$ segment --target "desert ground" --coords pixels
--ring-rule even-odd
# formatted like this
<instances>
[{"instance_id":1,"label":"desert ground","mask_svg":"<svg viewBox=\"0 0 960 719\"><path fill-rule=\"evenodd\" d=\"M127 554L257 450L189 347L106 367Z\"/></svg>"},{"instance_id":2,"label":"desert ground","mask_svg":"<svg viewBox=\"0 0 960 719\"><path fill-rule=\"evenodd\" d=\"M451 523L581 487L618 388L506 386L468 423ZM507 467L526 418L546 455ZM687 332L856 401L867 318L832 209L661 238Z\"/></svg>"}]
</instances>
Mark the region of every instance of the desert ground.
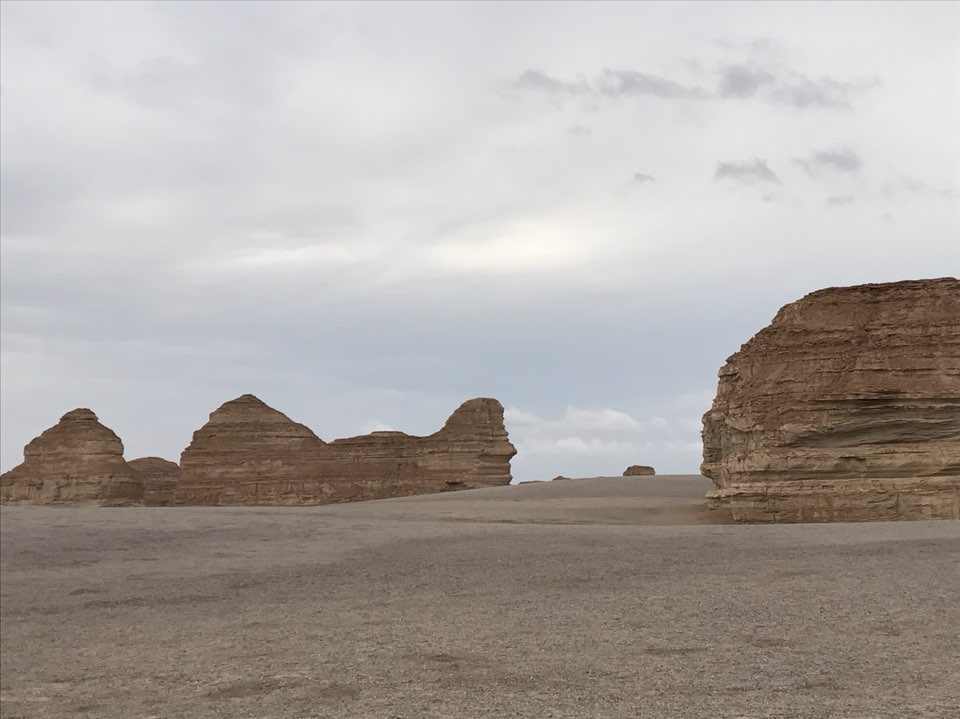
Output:
<instances>
[{"instance_id":1,"label":"desert ground","mask_svg":"<svg viewBox=\"0 0 960 719\"><path fill-rule=\"evenodd\" d=\"M704 505L707 481L699 477L578 479L345 505L302 508L86 508L4 507L1 512L2 718L66 717L383 718L553 717L840 718L960 717L960 522L739 526Z\"/></svg>"}]
</instances>

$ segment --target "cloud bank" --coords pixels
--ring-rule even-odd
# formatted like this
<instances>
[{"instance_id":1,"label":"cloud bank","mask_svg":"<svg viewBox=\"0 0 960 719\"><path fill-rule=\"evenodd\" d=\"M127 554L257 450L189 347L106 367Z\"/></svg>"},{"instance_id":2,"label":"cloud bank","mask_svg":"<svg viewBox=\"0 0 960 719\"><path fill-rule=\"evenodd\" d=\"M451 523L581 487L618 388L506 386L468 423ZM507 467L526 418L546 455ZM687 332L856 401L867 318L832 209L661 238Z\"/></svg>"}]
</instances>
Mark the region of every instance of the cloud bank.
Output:
<instances>
[{"instance_id":1,"label":"cloud bank","mask_svg":"<svg viewBox=\"0 0 960 719\"><path fill-rule=\"evenodd\" d=\"M696 472L699 428L723 361L787 303L818 287L940 275L958 263L956 199L960 113L955 61L958 6L950 4L633 4L0 3L0 465L13 467L27 442L72 407L90 407L125 440L127 455L177 457L212 409L248 391L332 440L382 425L426 435L468 397L493 395L511 409L507 426L522 449L515 466L518 480L620 471L629 463L653 464L662 472Z\"/></svg>"}]
</instances>

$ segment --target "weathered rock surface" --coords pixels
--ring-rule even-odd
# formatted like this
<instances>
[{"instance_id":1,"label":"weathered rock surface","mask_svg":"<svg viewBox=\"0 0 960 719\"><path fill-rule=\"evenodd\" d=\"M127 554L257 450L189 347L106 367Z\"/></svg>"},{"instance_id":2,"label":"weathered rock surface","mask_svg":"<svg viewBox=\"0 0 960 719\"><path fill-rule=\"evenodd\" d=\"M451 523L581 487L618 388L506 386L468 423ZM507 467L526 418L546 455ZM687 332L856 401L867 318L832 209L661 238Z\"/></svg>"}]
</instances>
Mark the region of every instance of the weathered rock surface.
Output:
<instances>
[{"instance_id":1,"label":"weathered rock surface","mask_svg":"<svg viewBox=\"0 0 960 719\"><path fill-rule=\"evenodd\" d=\"M713 503L728 505L737 521L774 522L960 518L960 283L955 277L820 290L782 308L771 323L751 339L721 367L716 399L703 419L704 460L700 471L717 485L709 495Z\"/></svg>"},{"instance_id":2,"label":"weathered rock surface","mask_svg":"<svg viewBox=\"0 0 960 719\"><path fill-rule=\"evenodd\" d=\"M164 506L172 504L176 485L180 474L180 466L174 462L157 457L145 457L130 460L127 464L135 470L143 481L143 505L148 506Z\"/></svg>"},{"instance_id":3,"label":"weathered rock surface","mask_svg":"<svg viewBox=\"0 0 960 719\"><path fill-rule=\"evenodd\" d=\"M71 504L117 506L140 504L143 499L144 486L142 477L123 460L123 443L114 432L100 423L96 415L89 409L81 408L66 413L55 426L46 430L25 446L23 463L0 476L0 500L6 503L41 504Z\"/></svg>"},{"instance_id":4,"label":"weathered rock surface","mask_svg":"<svg viewBox=\"0 0 960 719\"><path fill-rule=\"evenodd\" d=\"M427 437L410 436L400 432L382 432L325 443L309 430L249 394L227 403L210 415L210 421L194 434L193 440L181 456L181 475L175 495L175 504L236 505L304 505L390 497L507 484L511 481L509 461L516 453L503 425L503 408L497 400L481 398L467 401L450 417L442 429Z\"/></svg>"},{"instance_id":5,"label":"weathered rock surface","mask_svg":"<svg viewBox=\"0 0 960 719\"><path fill-rule=\"evenodd\" d=\"M630 465L623 473L623 477L636 476L652 476L656 474L654 468L650 466L640 465Z\"/></svg>"}]
</instances>

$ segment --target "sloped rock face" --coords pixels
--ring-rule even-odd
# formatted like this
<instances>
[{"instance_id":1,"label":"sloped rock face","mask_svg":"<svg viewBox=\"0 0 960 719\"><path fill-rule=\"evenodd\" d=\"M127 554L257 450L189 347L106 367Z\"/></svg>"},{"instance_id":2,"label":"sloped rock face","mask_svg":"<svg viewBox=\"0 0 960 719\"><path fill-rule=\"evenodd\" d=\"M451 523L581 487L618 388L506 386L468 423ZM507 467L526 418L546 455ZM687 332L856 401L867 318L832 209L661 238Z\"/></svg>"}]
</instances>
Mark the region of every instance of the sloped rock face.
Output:
<instances>
[{"instance_id":1,"label":"sloped rock face","mask_svg":"<svg viewBox=\"0 0 960 719\"><path fill-rule=\"evenodd\" d=\"M324 443L308 428L265 404L255 396L247 394L224 404L209 416L209 421L194 433L192 441L181 455L181 474L175 494L175 504L227 505L236 504L273 504L278 496L297 497L304 489L304 483L314 481L315 460Z\"/></svg>"},{"instance_id":2,"label":"sloped rock face","mask_svg":"<svg viewBox=\"0 0 960 719\"><path fill-rule=\"evenodd\" d=\"M652 476L656 474L654 468L650 466L640 465L630 465L623 473L623 477L636 476Z\"/></svg>"},{"instance_id":3,"label":"sloped rock face","mask_svg":"<svg viewBox=\"0 0 960 719\"><path fill-rule=\"evenodd\" d=\"M148 506L166 506L173 503L174 493L180 473L180 467L174 462L157 457L145 457L130 460L127 464L136 471L143 481L143 505Z\"/></svg>"},{"instance_id":4,"label":"sloped rock face","mask_svg":"<svg viewBox=\"0 0 960 719\"><path fill-rule=\"evenodd\" d=\"M72 504L114 506L141 504L143 497L143 479L123 460L123 443L114 432L100 423L96 415L89 409L81 408L66 413L54 427L47 429L24 447L24 462L0 477L0 500L6 503L41 504Z\"/></svg>"},{"instance_id":5,"label":"sloped rock face","mask_svg":"<svg viewBox=\"0 0 960 719\"><path fill-rule=\"evenodd\" d=\"M960 518L960 281L950 278L822 289L782 308L771 323L744 345L720 370L716 399L703 419L704 460L700 471L716 483L710 495L712 503L728 505L739 522L859 521L901 519Z\"/></svg>"},{"instance_id":6,"label":"sloped rock face","mask_svg":"<svg viewBox=\"0 0 960 719\"><path fill-rule=\"evenodd\" d=\"M249 505L302 505L384 498L510 483L509 461L517 452L510 443L503 422L503 408L496 400L480 398L464 403L438 432L426 437L413 437L400 432L375 432L369 435L325 443L307 429L248 394L221 407L210 416L210 422L194 434L193 441L181 457L182 473L175 495L176 504Z\"/></svg>"}]
</instances>

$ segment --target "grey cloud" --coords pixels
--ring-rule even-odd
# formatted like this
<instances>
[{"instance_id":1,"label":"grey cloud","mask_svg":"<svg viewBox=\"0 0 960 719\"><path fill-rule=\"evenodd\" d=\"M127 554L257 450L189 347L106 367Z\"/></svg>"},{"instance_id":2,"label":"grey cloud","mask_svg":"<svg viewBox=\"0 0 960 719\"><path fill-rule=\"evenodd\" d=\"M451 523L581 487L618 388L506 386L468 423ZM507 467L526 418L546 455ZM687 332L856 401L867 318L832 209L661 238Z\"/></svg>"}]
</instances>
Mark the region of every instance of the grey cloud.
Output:
<instances>
[{"instance_id":1,"label":"grey cloud","mask_svg":"<svg viewBox=\"0 0 960 719\"><path fill-rule=\"evenodd\" d=\"M773 90L773 98L779 103L801 109L812 108L835 109L846 109L851 107L853 97L860 92L875 87L880 83L876 78L854 82L839 81L829 77L814 79L798 74L794 74Z\"/></svg>"},{"instance_id":2,"label":"grey cloud","mask_svg":"<svg viewBox=\"0 0 960 719\"><path fill-rule=\"evenodd\" d=\"M636 184L642 184L655 181L654 177L650 175L642 173L633 173L633 182Z\"/></svg>"},{"instance_id":3,"label":"grey cloud","mask_svg":"<svg viewBox=\"0 0 960 719\"><path fill-rule=\"evenodd\" d=\"M591 92L590 86L584 81L574 82L564 81L538 70L531 70L527 69L517 79L510 84L511 89L519 91L540 91L552 96L560 96L565 95L580 96Z\"/></svg>"},{"instance_id":4,"label":"grey cloud","mask_svg":"<svg viewBox=\"0 0 960 719\"><path fill-rule=\"evenodd\" d=\"M881 81L877 77L862 78L851 81L828 76L810 77L790 66L793 59L780 42L767 37L747 42L737 42L722 38L717 44L732 55L748 58L721 65L718 96L726 99L743 100L755 97L776 104L799 109L845 109L851 107L856 96L879 85Z\"/></svg>"},{"instance_id":5,"label":"grey cloud","mask_svg":"<svg viewBox=\"0 0 960 719\"><path fill-rule=\"evenodd\" d=\"M730 162L718 162L714 174L714 180L731 179L739 182L752 183L760 182L780 184L780 180L770 168L765 160L758 158L751 162L736 163Z\"/></svg>"},{"instance_id":6,"label":"grey cloud","mask_svg":"<svg viewBox=\"0 0 960 719\"><path fill-rule=\"evenodd\" d=\"M701 87L688 87L674 81L658 76L631 70L618 70L606 69L592 80L566 81L538 70L527 69L507 86L509 90L515 92L539 92L555 99L566 97L582 97L586 96L614 98L625 97L653 97L665 99L689 98L700 99L707 99L708 95Z\"/></svg>"},{"instance_id":7,"label":"grey cloud","mask_svg":"<svg viewBox=\"0 0 960 719\"><path fill-rule=\"evenodd\" d=\"M855 198L851 195L836 195L834 196L829 196L825 201L827 205L836 206L848 205L853 203Z\"/></svg>"},{"instance_id":8,"label":"grey cloud","mask_svg":"<svg viewBox=\"0 0 960 719\"><path fill-rule=\"evenodd\" d=\"M668 78L635 70L605 69L592 80L567 81L538 70L528 69L506 86L512 93L539 92L556 100L565 97L603 97L607 98L650 97L663 99L730 100L748 100L760 97L772 103L800 109L845 109L851 107L853 98L858 94L879 84L879 80L875 79L847 82L828 77L814 79L789 70L767 70L754 65L741 63L725 66L721 71L717 94L713 95L700 87L686 85Z\"/></svg>"},{"instance_id":9,"label":"grey cloud","mask_svg":"<svg viewBox=\"0 0 960 719\"><path fill-rule=\"evenodd\" d=\"M903 176L893 180L885 182L881 189L881 194L886 198L901 197L924 197L934 199L940 198L949 200L956 199L958 194L953 186L948 185L938 188L930 183L907 176Z\"/></svg>"},{"instance_id":10,"label":"grey cloud","mask_svg":"<svg viewBox=\"0 0 960 719\"><path fill-rule=\"evenodd\" d=\"M730 98L752 98L762 86L774 82L775 78L771 73L744 65L731 65L722 70L719 92L721 97Z\"/></svg>"},{"instance_id":11,"label":"grey cloud","mask_svg":"<svg viewBox=\"0 0 960 719\"><path fill-rule=\"evenodd\" d=\"M661 77L633 71L608 69L595 81L595 85L603 95L611 97L636 96L651 96L663 98L676 98L689 97L702 99L706 97L706 93L700 88L691 88Z\"/></svg>"},{"instance_id":12,"label":"grey cloud","mask_svg":"<svg viewBox=\"0 0 960 719\"><path fill-rule=\"evenodd\" d=\"M822 169L846 173L854 173L860 170L863 165L862 159L852 148L842 147L834 150L827 150L814 152L808 158L797 158L793 161L800 166L809 174L813 174Z\"/></svg>"},{"instance_id":13,"label":"grey cloud","mask_svg":"<svg viewBox=\"0 0 960 719\"><path fill-rule=\"evenodd\" d=\"M591 132L590 128L582 125L574 125L567 128L567 134L577 137L582 137L589 136Z\"/></svg>"}]
</instances>

